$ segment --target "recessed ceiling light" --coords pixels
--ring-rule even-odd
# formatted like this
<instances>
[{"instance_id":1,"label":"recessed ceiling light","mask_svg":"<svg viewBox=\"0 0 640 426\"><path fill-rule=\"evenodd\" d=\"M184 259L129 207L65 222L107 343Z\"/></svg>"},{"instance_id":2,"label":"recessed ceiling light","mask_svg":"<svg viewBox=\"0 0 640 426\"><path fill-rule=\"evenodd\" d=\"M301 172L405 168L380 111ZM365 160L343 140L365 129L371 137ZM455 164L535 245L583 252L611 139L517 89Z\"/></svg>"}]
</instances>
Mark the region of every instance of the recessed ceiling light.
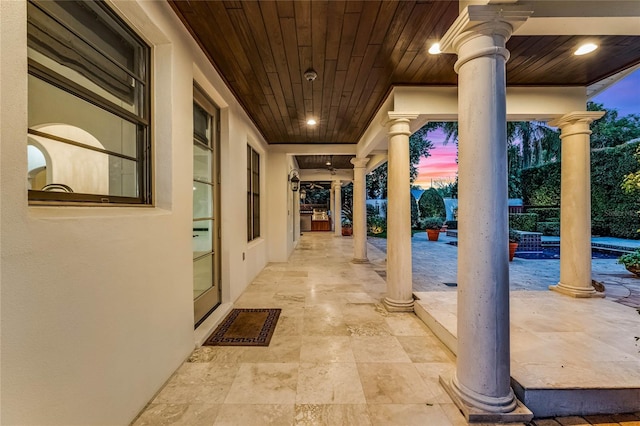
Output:
<instances>
[{"instance_id":1,"label":"recessed ceiling light","mask_svg":"<svg viewBox=\"0 0 640 426\"><path fill-rule=\"evenodd\" d=\"M317 124L316 120L312 118L310 119L308 119L307 122L308 125L313 126Z\"/></svg>"},{"instance_id":2,"label":"recessed ceiling light","mask_svg":"<svg viewBox=\"0 0 640 426\"><path fill-rule=\"evenodd\" d=\"M587 43L582 45L574 52L574 55L581 56L579 55L584 55L592 52L598 48L597 44L591 43Z\"/></svg>"},{"instance_id":3,"label":"recessed ceiling light","mask_svg":"<svg viewBox=\"0 0 640 426\"><path fill-rule=\"evenodd\" d=\"M438 54L442 53L440 49L440 47L439 43L435 43L431 45L432 46L428 49L428 53L435 55Z\"/></svg>"}]
</instances>

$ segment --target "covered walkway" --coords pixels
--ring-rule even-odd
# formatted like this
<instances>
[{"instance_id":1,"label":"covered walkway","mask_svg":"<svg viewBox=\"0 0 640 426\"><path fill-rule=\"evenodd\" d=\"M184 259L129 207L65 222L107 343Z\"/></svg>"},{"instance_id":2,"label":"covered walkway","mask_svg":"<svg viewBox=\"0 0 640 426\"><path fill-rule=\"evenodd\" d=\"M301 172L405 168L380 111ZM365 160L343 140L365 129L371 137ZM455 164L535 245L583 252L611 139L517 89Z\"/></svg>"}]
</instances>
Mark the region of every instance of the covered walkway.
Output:
<instances>
[{"instance_id":1,"label":"covered walkway","mask_svg":"<svg viewBox=\"0 0 640 426\"><path fill-rule=\"evenodd\" d=\"M199 347L170 380L136 422L135 426L164 424L201 425L293 425L428 425L441 426L466 424L464 418L437 382L440 375L454 370L455 362L452 354L413 313L388 313L380 302L386 291L385 281L367 264L352 264L353 242L351 238L334 237L333 233L305 233L288 262L268 264L233 306L241 308L283 308L270 347Z\"/></svg>"},{"instance_id":2,"label":"covered walkway","mask_svg":"<svg viewBox=\"0 0 640 426\"><path fill-rule=\"evenodd\" d=\"M439 383L439 377L455 371L455 355L412 313L388 313L381 304L386 288L381 267L385 253L369 244L370 265L350 263L353 239L336 237L329 233L306 233L288 262L271 264L254 280L234 306L250 308L281 308L282 312L270 347L202 347L197 349L152 401L134 425L180 424L199 425L277 424L322 425L465 425L466 421ZM559 314L555 323L576 327L582 324L613 340L627 338L629 344L609 342L623 349L614 354L604 347L591 347L592 338L575 336L539 344L547 326L540 322L546 314L539 312L524 318L513 314L514 321L525 321L525 326L512 326L514 372L532 370L539 353L558 354L575 343L574 353L591 352L596 355L597 365L583 365L579 359L558 357L549 367L559 382L568 383L564 367L598 371L606 375L614 363L627 369L627 381L636 378L638 359L631 334L634 324L628 314L616 335L609 328L616 322L614 310L608 309L609 321L600 323L588 308ZM538 294L557 312L562 302L613 305L632 313L631 308L600 299L577 300L547 291L542 293L528 293L528 301L513 303L512 310L534 302ZM415 310L423 311L424 301L440 302L455 324L455 308L447 304L447 293L421 293ZM584 422L614 424L640 420L633 415L581 418ZM442 251L443 244L425 242L425 247L439 248L440 254L427 256L433 261L449 259L452 254ZM517 337L520 331L536 334L536 339ZM538 420L533 424L556 425L555 420ZM518 369L521 355L529 361ZM425 270L413 279L429 275ZM422 244L418 235L413 244ZM628 336L619 330L629 330ZM555 365L559 360L567 365Z\"/></svg>"}]
</instances>

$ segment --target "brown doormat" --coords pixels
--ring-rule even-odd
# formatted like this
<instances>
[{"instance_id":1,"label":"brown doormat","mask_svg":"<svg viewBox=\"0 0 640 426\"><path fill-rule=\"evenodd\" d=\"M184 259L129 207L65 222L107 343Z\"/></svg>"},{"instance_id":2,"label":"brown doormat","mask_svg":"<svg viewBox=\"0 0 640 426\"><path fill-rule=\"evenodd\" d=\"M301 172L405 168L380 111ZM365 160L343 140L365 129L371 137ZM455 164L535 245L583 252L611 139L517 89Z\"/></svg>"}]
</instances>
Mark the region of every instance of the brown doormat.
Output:
<instances>
[{"instance_id":1,"label":"brown doormat","mask_svg":"<svg viewBox=\"0 0 640 426\"><path fill-rule=\"evenodd\" d=\"M281 310L282 309L233 309L229 314L204 343L205 346L268 346L275 329Z\"/></svg>"}]
</instances>

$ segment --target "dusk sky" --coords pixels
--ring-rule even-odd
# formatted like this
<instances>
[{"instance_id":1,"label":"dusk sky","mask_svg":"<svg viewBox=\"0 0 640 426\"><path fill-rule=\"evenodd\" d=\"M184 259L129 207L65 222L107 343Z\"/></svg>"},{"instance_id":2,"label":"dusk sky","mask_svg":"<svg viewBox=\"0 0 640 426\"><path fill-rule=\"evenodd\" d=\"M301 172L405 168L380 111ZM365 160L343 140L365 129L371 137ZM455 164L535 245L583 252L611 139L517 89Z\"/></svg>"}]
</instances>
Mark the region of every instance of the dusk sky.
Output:
<instances>
[{"instance_id":1,"label":"dusk sky","mask_svg":"<svg viewBox=\"0 0 640 426\"><path fill-rule=\"evenodd\" d=\"M429 158L421 160L419 164L419 173L415 185L430 187L432 182L454 181L457 172L456 155L457 147L453 141L443 146L444 135L439 131L429 133L429 138L434 144ZM592 99L595 102L604 104L605 108L618 109L619 117L630 114L640 114L640 70L637 70Z\"/></svg>"}]
</instances>

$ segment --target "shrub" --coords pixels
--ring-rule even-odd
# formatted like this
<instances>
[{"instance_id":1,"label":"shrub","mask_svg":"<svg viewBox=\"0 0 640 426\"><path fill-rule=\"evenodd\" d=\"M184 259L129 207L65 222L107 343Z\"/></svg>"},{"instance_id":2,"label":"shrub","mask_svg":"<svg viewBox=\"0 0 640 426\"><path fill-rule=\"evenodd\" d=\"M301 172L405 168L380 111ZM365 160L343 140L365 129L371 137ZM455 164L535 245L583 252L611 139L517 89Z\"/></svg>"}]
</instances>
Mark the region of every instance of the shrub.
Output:
<instances>
[{"instance_id":1,"label":"shrub","mask_svg":"<svg viewBox=\"0 0 640 426\"><path fill-rule=\"evenodd\" d=\"M445 220L441 217L426 217L419 220L421 230L422 229L441 229L442 226Z\"/></svg>"},{"instance_id":2,"label":"shrub","mask_svg":"<svg viewBox=\"0 0 640 426\"><path fill-rule=\"evenodd\" d=\"M513 229L509 229L509 242L512 243L519 243L521 239L521 235L518 231Z\"/></svg>"},{"instance_id":3,"label":"shrub","mask_svg":"<svg viewBox=\"0 0 640 426\"><path fill-rule=\"evenodd\" d=\"M530 207L525 211L528 213L536 213L538 216L538 222L554 222L559 221L560 213L560 207Z\"/></svg>"},{"instance_id":4,"label":"shrub","mask_svg":"<svg viewBox=\"0 0 640 426\"><path fill-rule=\"evenodd\" d=\"M560 222L538 222L536 232L539 232L546 236L560 236Z\"/></svg>"},{"instance_id":5,"label":"shrub","mask_svg":"<svg viewBox=\"0 0 640 426\"><path fill-rule=\"evenodd\" d=\"M560 163L556 162L537 167L529 168L522 171L521 177L523 201L525 205L532 206L560 206L560 178L561 172Z\"/></svg>"},{"instance_id":6,"label":"shrub","mask_svg":"<svg viewBox=\"0 0 640 426\"><path fill-rule=\"evenodd\" d=\"M591 163L592 189L592 221L603 227L601 234L617 237L639 239L640 235L636 232L640 225L640 220L636 213L639 207L637 194L626 193L621 186L625 176L638 170L638 163L634 155L638 143L620 145L616 147L597 150L592 151Z\"/></svg>"},{"instance_id":7,"label":"shrub","mask_svg":"<svg viewBox=\"0 0 640 426\"><path fill-rule=\"evenodd\" d=\"M367 215L367 228L369 233L373 235L377 235L386 232L386 219L379 215Z\"/></svg>"},{"instance_id":8,"label":"shrub","mask_svg":"<svg viewBox=\"0 0 640 426\"><path fill-rule=\"evenodd\" d=\"M623 264L625 267L629 266L640 267L640 249L636 249L636 250L630 253L624 255L619 258L618 261L619 264Z\"/></svg>"},{"instance_id":9,"label":"shrub","mask_svg":"<svg viewBox=\"0 0 640 426\"><path fill-rule=\"evenodd\" d=\"M538 217L536 213L510 213L509 216L509 227L516 230L524 231L535 232Z\"/></svg>"},{"instance_id":10,"label":"shrub","mask_svg":"<svg viewBox=\"0 0 640 426\"><path fill-rule=\"evenodd\" d=\"M419 200L419 209L421 218L432 217L446 217L446 213L444 201L443 199L434 188L430 188L423 193Z\"/></svg>"},{"instance_id":11,"label":"shrub","mask_svg":"<svg viewBox=\"0 0 640 426\"><path fill-rule=\"evenodd\" d=\"M592 234L597 235L604 235L624 238L639 239L640 235L637 231L640 227L640 219L636 213L640 208L640 203L636 194L629 194L624 191L621 185L627 175L638 172L638 163L634 155L639 144L635 142L621 145L611 148L593 150L591 154L591 176ZM524 204L532 206L554 206L560 204L560 163L552 163L542 166L523 170L522 175L523 194ZM549 218L559 216L559 213L539 218L542 222L550 222ZM536 211L529 207L528 211Z\"/></svg>"}]
</instances>

